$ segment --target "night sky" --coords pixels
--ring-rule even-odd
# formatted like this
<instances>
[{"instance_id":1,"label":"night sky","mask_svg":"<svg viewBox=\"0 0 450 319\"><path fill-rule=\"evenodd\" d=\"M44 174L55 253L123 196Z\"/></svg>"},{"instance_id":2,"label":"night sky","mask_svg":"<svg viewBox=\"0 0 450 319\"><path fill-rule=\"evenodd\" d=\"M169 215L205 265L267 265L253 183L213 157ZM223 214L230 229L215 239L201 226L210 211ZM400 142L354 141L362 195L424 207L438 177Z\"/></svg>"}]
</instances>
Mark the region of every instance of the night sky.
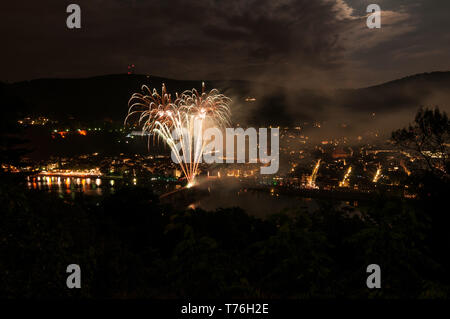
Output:
<instances>
[{"instance_id":1,"label":"night sky","mask_svg":"<svg viewBox=\"0 0 450 319\"><path fill-rule=\"evenodd\" d=\"M1 53L1 81L11 82L49 77L68 78L127 72L127 64L136 64L136 73L156 75L178 79L242 79L274 82L295 87L362 87L417 73L450 70L450 0L243 0L239 1L207 0L182 1L178 0L100 0L78 1L45 0L41 1L11 1L2 3L0 24L2 48ZM367 5L374 2L381 5L382 11L382 29L367 29L365 14ZM66 24L66 6L74 2L81 6L81 29L67 29Z\"/></svg>"}]
</instances>

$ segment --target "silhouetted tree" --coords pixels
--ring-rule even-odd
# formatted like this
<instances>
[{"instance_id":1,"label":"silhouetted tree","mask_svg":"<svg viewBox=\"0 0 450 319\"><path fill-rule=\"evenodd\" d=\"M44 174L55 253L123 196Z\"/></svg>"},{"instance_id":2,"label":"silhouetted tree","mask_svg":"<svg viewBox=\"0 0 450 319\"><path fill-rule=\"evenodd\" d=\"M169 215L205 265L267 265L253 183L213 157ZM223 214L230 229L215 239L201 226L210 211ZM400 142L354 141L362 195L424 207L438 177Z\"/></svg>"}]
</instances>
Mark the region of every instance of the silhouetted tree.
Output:
<instances>
[{"instance_id":1,"label":"silhouetted tree","mask_svg":"<svg viewBox=\"0 0 450 319\"><path fill-rule=\"evenodd\" d=\"M449 154L450 132L450 122L446 113L440 111L437 106L436 109L420 108L416 115L414 123L405 128L393 132L392 137L395 143L403 149L421 157L424 161L425 165L423 168L427 170L436 176L449 179Z\"/></svg>"}]
</instances>

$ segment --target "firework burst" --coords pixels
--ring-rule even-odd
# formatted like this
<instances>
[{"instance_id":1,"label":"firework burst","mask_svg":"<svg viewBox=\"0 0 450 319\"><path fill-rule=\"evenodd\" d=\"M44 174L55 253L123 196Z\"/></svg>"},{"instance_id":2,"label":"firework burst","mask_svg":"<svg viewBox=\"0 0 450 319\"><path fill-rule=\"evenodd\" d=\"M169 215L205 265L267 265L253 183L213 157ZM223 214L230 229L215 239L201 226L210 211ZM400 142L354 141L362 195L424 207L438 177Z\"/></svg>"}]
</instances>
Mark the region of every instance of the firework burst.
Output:
<instances>
[{"instance_id":1,"label":"firework burst","mask_svg":"<svg viewBox=\"0 0 450 319\"><path fill-rule=\"evenodd\" d=\"M203 132L208 128L223 128L230 124L230 110L229 105L231 100L216 89L206 92L204 83L202 83L202 89L201 93L194 89L185 91L180 94L176 93L174 98L168 93L165 85L162 86L161 95L156 89L152 90L146 86L142 86L143 93L135 93L130 97L128 114L125 120L125 124L130 121L132 117L137 116L137 125L142 126L142 132L149 135L149 145L151 140L161 140L169 146L176 158L187 180L189 186L194 185L195 177L198 173L198 167L203 155L204 148L208 141L203 139ZM180 144L177 148L177 139Z\"/></svg>"}]
</instances>

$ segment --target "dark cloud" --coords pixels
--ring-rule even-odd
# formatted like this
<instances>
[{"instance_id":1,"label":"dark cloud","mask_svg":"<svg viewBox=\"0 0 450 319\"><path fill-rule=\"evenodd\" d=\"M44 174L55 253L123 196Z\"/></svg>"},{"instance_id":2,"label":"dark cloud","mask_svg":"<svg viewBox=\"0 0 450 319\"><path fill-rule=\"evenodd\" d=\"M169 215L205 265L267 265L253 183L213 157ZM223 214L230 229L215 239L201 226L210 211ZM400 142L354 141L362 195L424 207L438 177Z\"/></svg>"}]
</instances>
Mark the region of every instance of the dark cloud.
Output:
<instances>
[{"instance_id":1,"label":"dark cloud","mask_svg":"<svg viewBox=\"0 0 450 319\"><path fill-rule=\"evenodd\" d=\"M135 63L139 72L188 79L217 77L224 78L248 78L271 77L282 81L284 73L293 69L333 67L339 53L337 40L342 21L337 20L333 2L300 0L292 1L255 0L235 1L127 1L79 1L82 11L82 30L68 30L65 26L65 7L70 2L53 0L30 4L25 10L22 4L7 4L7 17L0 22L4 35L2 40L7 49L2 59L3 79L11 81L30 78L54 76L61 77L84 76L106 73L123 72L128 63Z\"/></svg>"},{"instance_id":2,"label":"dark cloud","mask_svg":"<svg viewBox=\"0 0 450 319\"><path fill-rule=\"evenodd\" d=\"M450 2L446 0L347 0L348 4L354 9L354 16L365 16L365 10L368 4L376 2L382 9L382 29L374 32L365 28L353 28L359 36L358 38L363 45L348 46L349 54L345 60L353 64L348 67L349 72L359 75L351 81L354 86L367 86L418 73L450 70L450 25L449 20Z\"/></svg>"},{"instance_id":3,"label":"dark cloud","mask_svg":"<svg viewBox=\"0 0 450 319\"><path fill-rule=\"evenodd\" d=\"M244 0L237 1L205 0L182 1L178 0L92 0L74 1L47 0L29 3L11 2L3 4L0 25L2 36L1 80L12 81L44 77L83 77L101 74L124 73L129 62L136 65L136 72L182 79L247 79L274 82L295 87L314 86L330 87L349 86L362 86L421 71L450 68L448 53L450 44L447 19L449 2L445 0L381 0L377 1L387 13L383 17L383 30L368 30L365 26L365 8L372 1L360 0ZM66 5L77 2L82 8L82 30L70 30L65 27Z\"/></svg>"}]
</instances>

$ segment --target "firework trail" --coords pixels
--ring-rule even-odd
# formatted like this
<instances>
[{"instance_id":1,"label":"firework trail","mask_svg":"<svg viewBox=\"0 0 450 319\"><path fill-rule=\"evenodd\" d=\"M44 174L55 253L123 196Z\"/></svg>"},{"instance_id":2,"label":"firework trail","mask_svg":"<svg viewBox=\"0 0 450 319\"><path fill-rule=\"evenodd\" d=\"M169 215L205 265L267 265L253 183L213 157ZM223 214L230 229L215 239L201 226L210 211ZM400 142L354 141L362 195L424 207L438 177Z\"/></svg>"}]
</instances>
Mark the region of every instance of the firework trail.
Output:
<instances>
[{"instance_id":1,"label":"firework trail","mask_svg":"<svg viewBox=\"0 0 450 319\"><path fill-rule=\"evenodd\" d=\"M205 84L202 82L202 89L201 93L194 89L185 91L180 94L176 93L174 98L168 93L165 85L162 86L161 95L156 89L152 90L146 86L142 86L143 93L135 93L130 97L128 114L125 120L125 125L133 116L138 115L137 125L142 126L142 133L148 133L150 142L150 136L153 136L153 142L161 140L170 147L178 162L188 182L188 186L194 185L194 179L198 172L198 167L203 155L204 148L208 141L203 139L203 132L208 128L226 128L230 123L230 110L229 105L232 100L215 89L205 93ZM180 144L177 149L177 140Z\"/></svg>"}]
</instances>

